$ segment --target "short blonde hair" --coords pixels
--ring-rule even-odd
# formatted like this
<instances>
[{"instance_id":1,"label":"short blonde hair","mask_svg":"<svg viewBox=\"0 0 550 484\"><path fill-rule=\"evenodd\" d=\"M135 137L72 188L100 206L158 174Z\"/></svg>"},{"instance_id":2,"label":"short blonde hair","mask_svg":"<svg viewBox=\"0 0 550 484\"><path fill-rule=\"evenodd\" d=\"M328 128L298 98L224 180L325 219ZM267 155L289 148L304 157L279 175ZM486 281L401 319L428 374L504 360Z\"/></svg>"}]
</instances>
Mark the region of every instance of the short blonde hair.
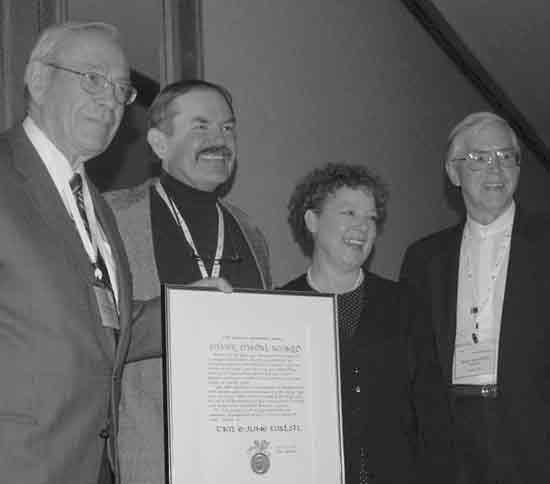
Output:
<instances>
[{"instance_id":1,"label":"short blonde hair","mask_svg":"<svg viewBox=\"0 0 550 484\"><path fill-rule=\"evenodd\" d=\"M518 156L520 153L520 145L516 134L507 121L503 118L492 112L476 112L467 116L454 127L448 138L446 162L450 162L456 153L459 140L467 133L474 132L478 132L487 125L494 124L500 124L508 130L511 136L514 149L518 150Z\"/></svg>"}]
</instances>

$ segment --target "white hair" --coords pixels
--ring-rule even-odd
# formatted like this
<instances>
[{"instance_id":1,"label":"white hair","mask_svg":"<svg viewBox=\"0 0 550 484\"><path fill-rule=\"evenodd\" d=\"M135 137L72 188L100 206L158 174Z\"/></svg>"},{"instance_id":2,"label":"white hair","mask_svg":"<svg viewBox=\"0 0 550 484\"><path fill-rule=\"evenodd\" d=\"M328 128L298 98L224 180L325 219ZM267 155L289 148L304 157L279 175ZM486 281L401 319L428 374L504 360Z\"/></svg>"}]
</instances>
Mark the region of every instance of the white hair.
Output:
<instances>
[{"instance_id":1,"label":"white hair","mask_svg":"<svg viewBox=\"0 0 550 484\"><path fill-rule=\"evenodd\" d=\"M59 53L62 49L65 42L69 37L82 32L95 31L104 33L111 37L117 44L120 40L120 34L118 29L111 24L99 22L75 22L71 21L49 27L42 32L37 41L31 53L25 69L24 80L25 86L28 86L32 72L32 67L35 62L54 62Z\"/></svg>"},{"instance_id":2,"label":"white hair","mask_svg":"<svg viewBox=\"0 0 550 484\"><path fill-rule=\"evenodd\" d=\"M446 162L450 161L455 156L459 142L467 133L474 133L478 132L488 125L493 124L499 124L509 131L512 141L514 149L520 152L520 147L517 135L506 120L496 114L489 112L476 112L467 116L455 126L448 137L447 153Z\"/></svg>"}]
</instances>

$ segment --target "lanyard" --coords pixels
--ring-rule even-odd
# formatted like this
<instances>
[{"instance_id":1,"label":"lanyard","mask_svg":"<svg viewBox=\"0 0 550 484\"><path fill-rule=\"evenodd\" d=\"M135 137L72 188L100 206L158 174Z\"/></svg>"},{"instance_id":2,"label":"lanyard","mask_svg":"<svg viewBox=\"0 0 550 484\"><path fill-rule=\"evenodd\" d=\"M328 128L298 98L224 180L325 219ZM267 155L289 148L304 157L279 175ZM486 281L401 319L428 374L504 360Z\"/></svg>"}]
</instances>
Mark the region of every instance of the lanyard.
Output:
<instances>
[{"instance_id":1,"label":"lanyard","mask_svg":"<svg viewBox=\"0 0 550 484\"><path fill-rule=\"evenodd\" d=\"M102 279L102 275L97 263L98 256L98 252L101 254L111 281L112 291L116 302L118 303L118 286L116 282L116 272L112 253L106 237L96 216L85 173L80 173L82 178L82 192L84 204L84 208L90 231L90 235L86 229L71 188L68 185L68 193L71 194L67 198L72 216L86 252L94 268L94 276L98 279Z\"/></svg>"},{"instance_id":2,"label":"lanyard","mask_svg":"<svg viewBox=\"0 0 550 484\"><path fill-rule=\"evenodd\" d=\"M99 280L103 279L102 272L98 265L98 252L101 256L109 275L113 297L118 306L118 285L116 281L116 270L113 255L106 236L96 216L92 199L85 174L81 172L82 182L82 198L84 202L84 209L90 230L90 234L86 229L73 192L69 184L67 184L67 195L66 199L68 207L85 250L94 269L94 277Z\"/></svg>"},{"instance_id":3,"label":"lanyard","mask_svg":"<svg viewBox=\"0 0 550 484\"><path fill-rule=\"evenodd\" d=\"M203 260L200 256L190 232L189 228L179 210L173 201L168 195L159 180L155 181L155 188L161 198L169 209L172 216L181 229L187 242L191 248L203 279L211 277L212 278L219 277L221 268L221 261L224 245L224 217L218 202L216 206L218 217L218 230L216 250L213 264L211 274L209 275Z\"/></svg>"},{"instance_id":4,"label":"lanyard","mask_svg":"<svg viewBox=\"0 0 550 484\"><path fill-rule=\"evenodd\" d=\"M473 320L473 326L472 339L474 343L478 343L479 339L479 319L481 315L494 295L498 275L506 258L506 254L508 253L511 241L511 228L507 229L502 240L497 247L496 258L493 268L489 275L489 280L485 297L481 300L481 287L477 287L477 298L475 288L478 285L474 278L473 265L471 257L473 249L473 240L468 226L466 225L462 241L467 243L467 250L465 259L466 267L466 275L470 282L472 290L472 300L473 304L470 310Z\"/></svg>"}]
</instances>

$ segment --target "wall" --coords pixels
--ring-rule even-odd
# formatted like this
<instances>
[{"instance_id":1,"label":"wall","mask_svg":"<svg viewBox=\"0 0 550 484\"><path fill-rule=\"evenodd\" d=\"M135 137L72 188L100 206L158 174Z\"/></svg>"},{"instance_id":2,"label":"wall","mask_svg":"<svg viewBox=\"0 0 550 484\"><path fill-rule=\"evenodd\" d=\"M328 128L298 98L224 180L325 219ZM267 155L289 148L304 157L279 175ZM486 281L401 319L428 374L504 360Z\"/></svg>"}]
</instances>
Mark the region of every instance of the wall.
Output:
<instances>
[{"instance_id":1,"label":"wall","mask_svg":"<svg viewBox=\"0 0 550 484\"><path fill-rule=\"evenodd\" d=\"M398 0L229 0L203 0L203 17L205 77L228 86L234 96L239 126L239 173L229 198L250 213L263 229L270 242L275 281L280 284L304 270L308 263L293 241L286 223L286 204L296 180L311 169L328 161L345 161L368 164L389 182L392 195L386 227L379 239L371 268L382 275L396 278L404 249L414 239L457 221L459 216L451 206L458 193L449 190L442 168L446 136L456 122L470 112L489 108ZM519 190L521 204L532 207L550 206L549 174L527 152ZM143 28L144 23L152 21L151 6L155 0L141 0L131 10L131 16L121 14L111 21L121 23L132 19L122 28L133 51L158 46L158 34ZM97 1L71 0L72 13L77 16L100 18Z\"/></svg>"},{"instance_id":2,"label":"wall","mask_svg":"<svg viewBox=\"0 0 550 484\"><path fill-rule=\"evenodd\" d=\"M162 17L161 0L68 0L68 19L78 21L102 21L111 23L117 27L121 34L123 46L132 68L158 82L161 78L160 48L161 42L161 25ZM120 188L139 184L151 175L151 165L155 160L145 141L147 106L141 105L139 99L127 109L120 128L110 146L103 154L87 163L87 172L101 190Z\"/></svg>"},{"instance_id":3,"label":"wall","mask_svg":"<svg viewBox=\"0 0 550 484\"><path fill-rule=\"evenodd\" d=\"M121 33L124 47L132 67L155 80L160 81L160 63L159 59L161 38L161 0L68 0L68 16L69 20L88 21L101 21L115 24Z\"/></svg>"},{"instance_id":4,"label":"wall","mask_svg":"<svg viewBox=\"0 0 550 484\"><path fill-rule=\"evenodd\" d=\"M550 25L550 2L546 0L531 0L520 3L514 0L433 0L433 4L445 17L454 30L460 35L463 41L528 120L534 127L546 145L550 147L550 104L548 96L548 86L550 82L550 44L548 40L548 25Z\"/></svg>"},{"instance_id":5,"label":"wall","mask_svg":"<svg viewBox=\"0 0 550 484\"><path fill-rule=\"evenodd\" d=\"M40 30L51 21L57 18L57 10L52 2L40 2L36 0L28 0L24 2L13 0L1 0L0 5L0 132L9 128L25 117L26 105L24 97L23 78L28 57Z\"/></svg>"},{"instance_id":6,"label":"wall","mask_svg":"<svg viewBox=\"0 0 550 484\"><path fill-rule=\"evenodd\" d=\"M399 2L383 0L347 0L343 2L324 0L203 0L205 78L224 84L233 92L238 119L239 141L239 171L230 199L248 211L261 226L270 242L275 280L280 284L304 270L307 263L292 239L286 223L286 205L296 179L311 169L328 161L346 161L365 164L374 169L389 182L392 197L389 206L389 219L379 241L370 268L383 275L396 278L405 247L416 238L457 221L458 216L449 203L449 187L443 174L442 162L446 138L453 125L469 112L488 109L486 104ZM547 199L548 177L535 160L523 168L521 188L529 180L534 180L533 189L521 194L536 204Z\"/></svg>"}]
</instances>

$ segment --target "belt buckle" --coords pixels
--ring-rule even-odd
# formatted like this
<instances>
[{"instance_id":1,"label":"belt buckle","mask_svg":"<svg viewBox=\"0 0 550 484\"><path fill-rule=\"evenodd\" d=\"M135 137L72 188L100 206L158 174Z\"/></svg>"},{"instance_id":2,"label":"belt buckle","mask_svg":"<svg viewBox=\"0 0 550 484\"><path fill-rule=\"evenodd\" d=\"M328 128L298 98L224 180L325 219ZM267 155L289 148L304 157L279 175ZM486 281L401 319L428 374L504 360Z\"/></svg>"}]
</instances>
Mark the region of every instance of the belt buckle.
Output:
<instances>
[{"instance_id":1,"label":"belt buckle","mask_svg":"<svg viewBox=\"0 0 550 484\"><path fill-rule=\"evenodd\" d=\"M450 390L452 393L458 397L466 398L471 397L476 397L486 399L492 399L497 398L499 393L498 386L495 384L485 384L481 385L469 384L460 384L458 385L451 385Z\"/></svg>"},{"instance_id":2,"label":"belt buckle","mask_svg":"<svg viewBox=\"0 0 550 484\"><path fill-rule=\"evenodd\" d=\"M481 393L481 397L486 398L493 397L493 398L497 396L497 389L496 385L488 384L486 385L482 385L480 393Z\"/></svg>"}]
</instances>

